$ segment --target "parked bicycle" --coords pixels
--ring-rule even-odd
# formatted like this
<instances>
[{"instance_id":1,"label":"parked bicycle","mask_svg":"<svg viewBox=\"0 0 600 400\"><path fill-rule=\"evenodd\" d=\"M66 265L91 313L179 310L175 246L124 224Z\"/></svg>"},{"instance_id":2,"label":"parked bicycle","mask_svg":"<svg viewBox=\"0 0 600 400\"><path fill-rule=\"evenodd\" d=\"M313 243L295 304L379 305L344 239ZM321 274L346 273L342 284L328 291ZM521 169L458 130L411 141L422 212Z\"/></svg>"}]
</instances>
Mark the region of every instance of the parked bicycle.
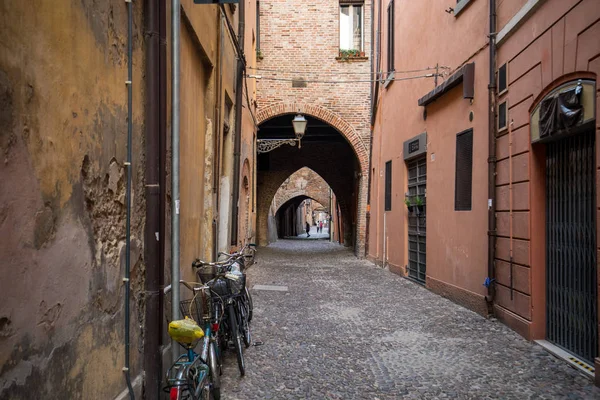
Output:
<instances>
[{"instance_id":1,"label":"parked bicycle","mask_svg":"<svg viewBox=\"0 0 600 400\"><path fill-rule=\"evenodd\" d=\"M251 266L255 263L256 244L249 243L237 252L231 253L219 252L219 256L226 256L225 262L237 261L241 266L242 271L245 273L245 270ZM244 295L242 299L246 308L248 316L248 322L252 321L253 313L253 304L251 295L248 289L247 285L245 285L244 290Z\"/></svg>"},{"instance_id":2,"label":"parked bicycle","mask_svg":"<svg viewBox=\"0 0 600 400\"><path fill-rule=\"evenodd\" d=\"M213 302L222 304L224 313L221 324L218 328L219 347L223 350L227 349L230 342L233 346L236 354L240 375L245 376L245 365L242 347L242 340L246 348L251 345L251 336L249 324L250 305L249 294L246 287L246 277L242 270L240 262L241 253L225 254L227 257L224 261L212 262L197 260L191 265L196 269L196 273L200 280L211 289Z\"/></svg>"},{"instance_id":3,"label":"parked bicycle","mask_svg":"<svg viewBox=\"0 0 600 400\"><path fill-rule=\"evenodd\" d=\"M219 322L219 305L212 302L210 287L194 282L187 282L183 280L179 283L191 291L192 298L180 301L180 308L184 320L170 321L168 334L186 350L168 370L167 374L165 391L169 392L171 400L220 400L220 351L218 346L216 333ZM194 352L199 341L203 341L199 353ZM165 295L171 291L172 286L168 285L164 290ZM203 324L203 329L198 324Z\"/></svg>"}]
</instances>

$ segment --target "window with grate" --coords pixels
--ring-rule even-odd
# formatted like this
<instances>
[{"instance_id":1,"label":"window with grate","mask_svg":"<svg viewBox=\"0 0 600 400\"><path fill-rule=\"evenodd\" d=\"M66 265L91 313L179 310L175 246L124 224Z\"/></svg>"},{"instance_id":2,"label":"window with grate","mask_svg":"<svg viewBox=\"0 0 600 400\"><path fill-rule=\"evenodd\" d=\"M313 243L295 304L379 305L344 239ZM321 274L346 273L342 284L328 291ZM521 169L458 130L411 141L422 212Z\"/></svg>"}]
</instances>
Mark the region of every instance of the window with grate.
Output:
<instances>
[{"instance_id":1,"label":"window with grate","mask_svg":"<svg viewBox=\"0 0 600 400\"><path fill-rule=\"evenodd\" d=\"M503 63L498 70L498 91L499 95L504 93L507 89L507 63Z\"/></svg>"},{"instance_id":2,"label":"window with grate","mask_svg":"<svg viewBox=\"0 0 600 400\"><path fill-rule=\"evenodd\" d=\"M390 74L394 69L394 0L390 0L387 11L387 20L388 18L387 25L388 34L387 53L387 69Z\"/></svg>"},{"instance_id":3,"label":"window with grate","mask_svg":"<svg viewBox=\"0 0 600 400\"><path fill-rule=\"evenodd\" d=\"M385 167L385 211L390 211L392 207L392 195L391 191L392 181L392 160L386 162Z\"/></svg>"},{"instance_id":4,"label":"window with grate","mask_svg":"<svg viewBox=\"0 0 600 400\"><path fill-rule=\"evenodd\" d=\"M472 175L473 153L473 129L458 133L456 141L456 160L455 183L455 211L467 211L471 210L472 202Z\"/></svg>"}]
</instances>

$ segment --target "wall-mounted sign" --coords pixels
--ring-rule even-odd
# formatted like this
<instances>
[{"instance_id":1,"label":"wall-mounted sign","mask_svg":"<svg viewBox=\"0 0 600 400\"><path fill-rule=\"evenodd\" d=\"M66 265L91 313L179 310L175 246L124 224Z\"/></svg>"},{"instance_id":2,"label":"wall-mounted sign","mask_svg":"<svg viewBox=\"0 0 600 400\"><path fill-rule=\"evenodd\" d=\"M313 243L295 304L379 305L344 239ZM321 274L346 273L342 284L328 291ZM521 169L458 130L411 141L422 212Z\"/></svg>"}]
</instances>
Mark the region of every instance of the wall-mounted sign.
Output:
<instances>
[{"instance_id":1,"label":"wall-mounted sign","mask_svg":"<svg viewBox=\"0 0 600 400\"><path fill-rule=\"evenodd\" d=\"M408 160L424 154L426 153L427 149L427 134L428 133L424 132L408 140L403 143L403 148L404 160Z\"/></svg>"},{"instance_id":2,"label":"wall-mounted sign","mask_svg":"<svg viewBox=\"0 0 600 400\"><path fill-rule=\"evenodd\" d=\"M531 115L530 122L531 139L532 143L549 141L572 134L576 133L591 123L596 117L595 92L595 82L591 80L575 80L562 85L552 91L542 99L534 109Z\"/></svg>"},{"instance_id":3,"label":"wall-mounted sign","mask_svg":"<svg viewBox=\"0 0 600 400\"><path fill-rule=\"evenodd\" d=\"M408 146L408 150L409 154L411 154L419 150L419 140L417 139L410 142L409 142Z\"/></svg>"}]
</instances>

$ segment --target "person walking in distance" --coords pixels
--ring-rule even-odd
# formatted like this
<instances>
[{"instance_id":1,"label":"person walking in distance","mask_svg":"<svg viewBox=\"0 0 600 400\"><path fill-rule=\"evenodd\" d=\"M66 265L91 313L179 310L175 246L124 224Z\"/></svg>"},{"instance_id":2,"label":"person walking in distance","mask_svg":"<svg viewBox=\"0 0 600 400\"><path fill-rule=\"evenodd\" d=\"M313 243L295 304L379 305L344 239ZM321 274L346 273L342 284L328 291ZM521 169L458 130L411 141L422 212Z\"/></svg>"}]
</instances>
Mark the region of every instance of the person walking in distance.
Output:
<instances>
[{"instance_id":1,"label":"person walking in distance","mask_svg":"<svg viewBox=\"0 0 600 400\"><path fill-rule=\"evenodd\" d=\"M310 237L309 230L310 232L310 226L307 220L306 224L305 228L306 228L307 237Z\"/></svg>"}]
</instances>

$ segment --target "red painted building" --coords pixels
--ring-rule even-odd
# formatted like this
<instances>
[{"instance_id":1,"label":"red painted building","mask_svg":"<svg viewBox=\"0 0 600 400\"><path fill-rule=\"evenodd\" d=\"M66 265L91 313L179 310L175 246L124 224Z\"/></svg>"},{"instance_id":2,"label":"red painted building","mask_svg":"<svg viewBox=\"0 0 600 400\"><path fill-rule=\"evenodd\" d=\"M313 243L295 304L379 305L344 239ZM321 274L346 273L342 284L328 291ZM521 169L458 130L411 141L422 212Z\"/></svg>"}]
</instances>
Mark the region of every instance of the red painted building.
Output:
<instances>
[{"instance_id":1,"label":"red painted building","mask_svg":"<svg viewBox=\"0 0 600 400\"><path fill-rule=\"evenodd\" d=\"M600 72L600 3L596 0L528 0L502 1L460 0L452 8L433 2L380 1L374 4L376 67L384 82L374 87L373 140L370 180L370 209L367 246L370 259L484 315L492 313L527 339L538 340L552 351L572 357L589 372L598 367L598 280L597 251L600 247L597 231L599 161L598 148L598 94L597 77Z\"/></svg>"}]
</instances>

